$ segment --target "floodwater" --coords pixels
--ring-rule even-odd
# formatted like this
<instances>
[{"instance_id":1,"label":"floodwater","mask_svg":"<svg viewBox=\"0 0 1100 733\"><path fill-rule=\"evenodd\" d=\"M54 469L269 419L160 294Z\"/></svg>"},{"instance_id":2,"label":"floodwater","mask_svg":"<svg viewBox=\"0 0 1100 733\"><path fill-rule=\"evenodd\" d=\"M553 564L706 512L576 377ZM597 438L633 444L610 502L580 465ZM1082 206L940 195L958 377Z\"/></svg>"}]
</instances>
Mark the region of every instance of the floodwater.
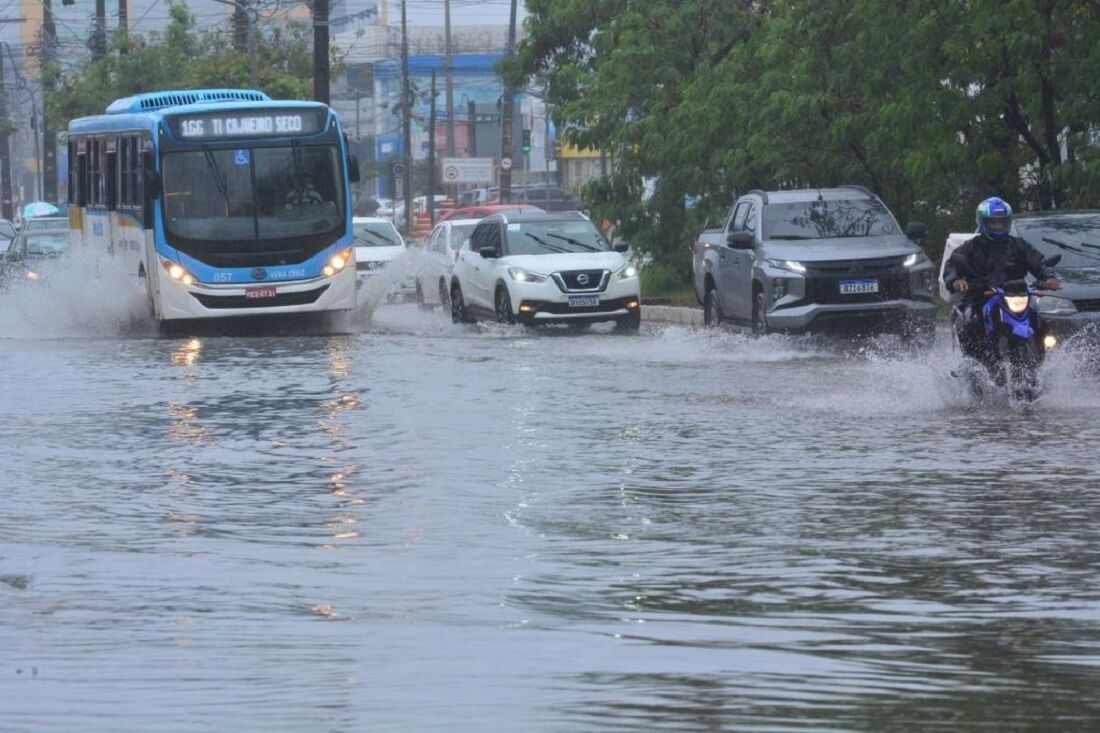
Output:
<instances>
[{"instance_id":1,"label":"floodwater","mask_svg":"<svg viewBox=\"0 0 1100 733\"><path fill-rule=\"evenodd\" d=\"M9 293L0 300L0 442L4 443L0 493L0 730L31 731L262 730L266 731L1079 730L1100 728L1100 389L1071 352L1050 362L1048 392L1032 411L970 404L946 342L921 355L890 348L646 326L637 336L452 326L444 314L405 306L380 306L358 334L333 336L157 338L142 321L140 305Z\"/></svg>"}]
</instances>

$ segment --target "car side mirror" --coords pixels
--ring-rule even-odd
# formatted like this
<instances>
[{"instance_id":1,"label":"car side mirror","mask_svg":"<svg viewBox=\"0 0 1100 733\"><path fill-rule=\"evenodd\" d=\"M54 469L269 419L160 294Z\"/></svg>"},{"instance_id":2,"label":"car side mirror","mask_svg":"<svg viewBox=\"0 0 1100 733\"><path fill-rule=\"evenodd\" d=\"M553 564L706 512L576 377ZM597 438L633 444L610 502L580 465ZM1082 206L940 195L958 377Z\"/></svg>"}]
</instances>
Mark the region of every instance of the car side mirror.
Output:
<instances>
[{"instance_id":1,"label":"car side mirror","mask_svg":"<svg viewBox=\"0 0 1100 733\"><path fill-rule=\"evenodd\" d=\"M755 244L755 236L752 232L738 231L728 235L727 240L727 246L733 249L744 250L748 250L753 248Z\"/></svg>"},{"instance_id":2,"label":"car side mirror","mask_svg":"<svg viewBox=\"0 0 1100 733\"><path fill-rule=\"evenodd\" d=\"M909 222L906 229L906 236L910 239L916 241L920 241L926 238L927 234L927 226L920 222Z\"/></svg>"},{"instance_id":3,"label":"car side mirror","mask_svg":"<svg viewBox=\"0 0 1100 733\"><path fill-rule=\"evenodd\" d=\"M487 246L483 246L479 251L480 257L487 259L494 259L498 257L498 252L495 247Z\"/></svg>"},{"instance_id":4,"label":"car side mirror","mask_svg":"<svg viewBox=\"0 0 1100 733\"><path fill-rule=\"evenodd\" d=\"M348 168L348 177L350 182L357 183L361 181L361 175L359 162L356 155L349 153L347 162Z\"/></svg>"},{"instance_id":5,"label":"car side mirror","mask_svg":"<svg viewBox=\"0 0 1100 733\"><path fill-rule=\"evenodd\" d=\"M1063 257L1061 254L1055 254L1044 259L1044 265L1048 267L1053 267L1060 263Z\"/></svg>"},{"instance_id":6,"label":"car side mirror","mask_svg":"<svg viewBox=\"0 0 1100 733\"><path fill-rule=\"evenodd\" d=\"M625 253L629 251L629 244L625 242L617 242L612 245L613 251L621 253Z\"/></svg>"}]
</instances>

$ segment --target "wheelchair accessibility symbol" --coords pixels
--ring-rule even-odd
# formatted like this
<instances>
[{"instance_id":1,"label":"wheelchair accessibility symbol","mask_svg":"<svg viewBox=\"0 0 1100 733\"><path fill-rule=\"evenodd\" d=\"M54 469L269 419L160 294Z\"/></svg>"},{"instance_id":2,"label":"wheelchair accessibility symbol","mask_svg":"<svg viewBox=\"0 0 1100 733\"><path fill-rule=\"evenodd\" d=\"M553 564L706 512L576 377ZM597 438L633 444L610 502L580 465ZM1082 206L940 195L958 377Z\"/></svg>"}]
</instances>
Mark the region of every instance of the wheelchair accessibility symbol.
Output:
<instances>
[{"instance_id":1,"label":"wheelchair accessibility symbol","mask_svg":"<svg viewBox=\"0 0 1100 733\"><path fill-rule=\"evenodd\" d=\"M250 164L250 151L247 149L239 149L235 151L235 164L239 166L245 166Z\"/></svg>"}]
</instances>

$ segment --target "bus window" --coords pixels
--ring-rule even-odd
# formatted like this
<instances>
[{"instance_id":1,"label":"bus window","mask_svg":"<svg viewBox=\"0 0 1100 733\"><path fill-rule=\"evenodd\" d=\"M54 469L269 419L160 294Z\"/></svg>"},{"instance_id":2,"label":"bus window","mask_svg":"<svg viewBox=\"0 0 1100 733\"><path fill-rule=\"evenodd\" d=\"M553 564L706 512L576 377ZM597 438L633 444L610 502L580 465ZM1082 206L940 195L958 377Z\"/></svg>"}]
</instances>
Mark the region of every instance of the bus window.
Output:
<instances>
[{"instance_id":1,"label":"bus window","mask_svg":"<svg viewBox=\"0 0 1100 733\"><path fill-rule=\"evenodd\" d=\"M344 186L337 148L333 146L298 146L227 149L168 153L163 160L163 196L168 232L182 238L200 240L278 239L330 233L344 225Z\"/></svg>"}]
</instances>

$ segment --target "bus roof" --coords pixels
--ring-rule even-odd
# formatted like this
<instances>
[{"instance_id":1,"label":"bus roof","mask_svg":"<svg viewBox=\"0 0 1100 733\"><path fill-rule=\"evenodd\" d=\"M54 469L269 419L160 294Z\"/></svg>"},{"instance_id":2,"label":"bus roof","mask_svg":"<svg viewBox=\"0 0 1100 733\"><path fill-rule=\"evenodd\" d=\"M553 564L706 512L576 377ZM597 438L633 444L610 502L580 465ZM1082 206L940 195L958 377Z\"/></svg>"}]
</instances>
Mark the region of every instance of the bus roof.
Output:
<instances>
[{"instance_id":1,"label":"bus roof","mask_svg":"<svg viewBox=\"0 0 1100 733\"><path fill-rule=\"evenodd\" d=\"M272 101L268 95L260 91L240 89L199 89L195 90L162 91L136 95L116 100L106 110L107 115L120 114L138 114L172 107L187 106L208 103L241 102L259 102Z\"/></svg>"},{"instance_id":2,"label":"bus roof","mask_svg":"<svg viewBox=\"0 0 1100 733\"><path fill-rule=\"evenodd\" d=\"M272 100L266 93L250 90L216 89L168 91L136 95L116 100L107 109L105 114L72 119L69 125L69 134L92 134L140 129L154 129L157 123L165 114L213 112L228 105L236 109L265 108L314 108L325 105L312 101Z\"/></svg>"}]
</instances>

